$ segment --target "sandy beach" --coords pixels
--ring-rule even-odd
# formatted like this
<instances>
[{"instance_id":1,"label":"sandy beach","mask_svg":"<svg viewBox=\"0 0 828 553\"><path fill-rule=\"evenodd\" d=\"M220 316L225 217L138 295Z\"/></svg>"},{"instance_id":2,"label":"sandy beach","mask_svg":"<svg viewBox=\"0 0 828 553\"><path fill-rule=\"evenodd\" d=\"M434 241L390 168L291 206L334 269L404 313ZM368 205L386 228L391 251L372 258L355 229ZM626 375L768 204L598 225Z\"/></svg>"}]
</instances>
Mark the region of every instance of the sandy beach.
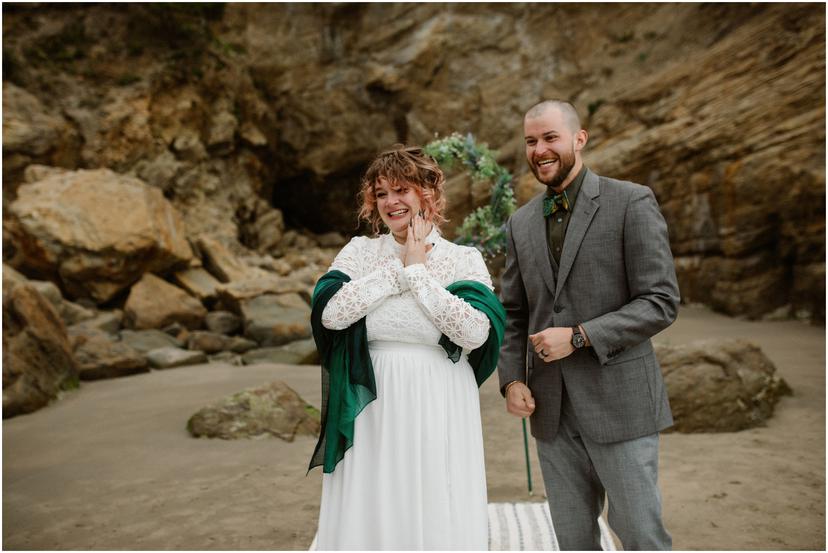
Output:
<instances>
[{"instance_id":1,"label":"sandy beach","mask_svg":"<svg viewBox=\"0 0 828 553\"><path fill-rule=\"evenodd\" d=\"M307 550L315 532L321 485L320 469L306 475L306 466L316 440L305 436L290 444L275 438L233 441L191 439L185 428L187 418L200 408L238 390L281 378L312 404L320 403L319 367L279 365L234 366L211 364L148 373L126 378L86 383L40 412L3 421L3 548L21 550L83 549L112 550L161 549L212 550ZM782 399L767 426L736 433L662 435L660 468L665 520L677 550L825 550L825 328L796 322L750 322L717 315L701 307L682 307L678 321L656 339L676 344L711 337L749 338L761 345L795 393ZM534 496L527 495L520 421L506 414L494 377L481 390L489 501L540 501L545 498L536 456L532 450Z\"/></svg>"}]
</instances>

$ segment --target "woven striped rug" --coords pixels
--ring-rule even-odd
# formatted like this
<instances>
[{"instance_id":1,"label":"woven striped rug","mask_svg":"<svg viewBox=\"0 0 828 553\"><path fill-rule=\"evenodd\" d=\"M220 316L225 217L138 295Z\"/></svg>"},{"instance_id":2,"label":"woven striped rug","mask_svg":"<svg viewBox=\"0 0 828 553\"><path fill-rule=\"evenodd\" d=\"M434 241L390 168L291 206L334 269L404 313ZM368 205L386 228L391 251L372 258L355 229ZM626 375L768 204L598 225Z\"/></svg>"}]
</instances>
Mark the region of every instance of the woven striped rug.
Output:
<instances>
[{"instance_id":1,"label":"woven striped rug","mask_svg":"<svg viewBox=\"0 0 828 553\"><path fill-rule=\"evenodd\" d=\"M532 502L530 503L488 503L489 532L489 551L518 551L539 550L560 551L552 522L547 502ZM598 521L601 531L601 541L602 549L606 551L612 551L616 550L608 528L603 519L599 517ZM316 536L315 536L309 550L316 551Z\"/></svg>"},{"instance_id":2,"label":"woven striped rug","mask_svg":"<svg viewBox=\"0 0 828 553\"><path fill-rule=\"evenodd\" d=\"M544 501L527 503L490 503L488 507L489 529L489 551L514 551L543 550L560 551L549 511L548 503ZM599 517L598 521L601 531L601 543L603 550L608 551L616 550L608 528L603 519Z\"/></svg>"}]
</instances>

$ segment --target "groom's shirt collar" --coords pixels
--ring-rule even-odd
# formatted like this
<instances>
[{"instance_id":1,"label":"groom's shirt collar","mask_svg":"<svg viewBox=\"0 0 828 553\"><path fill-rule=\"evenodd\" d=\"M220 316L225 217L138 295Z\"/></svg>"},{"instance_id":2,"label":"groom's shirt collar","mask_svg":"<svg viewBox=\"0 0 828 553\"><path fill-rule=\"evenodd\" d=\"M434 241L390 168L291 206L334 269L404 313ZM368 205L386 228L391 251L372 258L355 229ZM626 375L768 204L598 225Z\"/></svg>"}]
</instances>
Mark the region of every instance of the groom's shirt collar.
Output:
<instances>
[{"instance_id":1,"label":"groom's shirt collar","mask_svg":"<svg viewBox=\"0 0 828 553\"><path fill-rule=\"evenodd\" d=\"M586 175L588 168L584 165L571 183L567 186L565 190L569 204L569 210L559 210L552 215L546 218L546 228L548 251L549 254L554 261L552 265L554 269L560 261L566 231L577 200L578 195ZM550 195L554 194L554 191L548 186L546 194Z\"/></svg>"}]
</instances>

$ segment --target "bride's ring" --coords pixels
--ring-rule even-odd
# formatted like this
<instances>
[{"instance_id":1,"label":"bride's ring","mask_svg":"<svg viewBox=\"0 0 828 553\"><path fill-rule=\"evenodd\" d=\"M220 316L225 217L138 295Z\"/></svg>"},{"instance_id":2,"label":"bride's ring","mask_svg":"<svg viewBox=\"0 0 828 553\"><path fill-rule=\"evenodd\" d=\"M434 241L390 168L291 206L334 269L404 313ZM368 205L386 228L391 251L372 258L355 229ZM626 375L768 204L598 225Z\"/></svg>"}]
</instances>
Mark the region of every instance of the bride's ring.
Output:
<instances>
[{"instance_id":1,"label":"bride's ring","mask_svg":"<svg viewBox=\"0 0 828 553\"><path fill-rule=\"evenodd\" d=\"M548 354L543 350L540 351L540 356L543 357L544 357Z\"/></svg>"}]
</instances>

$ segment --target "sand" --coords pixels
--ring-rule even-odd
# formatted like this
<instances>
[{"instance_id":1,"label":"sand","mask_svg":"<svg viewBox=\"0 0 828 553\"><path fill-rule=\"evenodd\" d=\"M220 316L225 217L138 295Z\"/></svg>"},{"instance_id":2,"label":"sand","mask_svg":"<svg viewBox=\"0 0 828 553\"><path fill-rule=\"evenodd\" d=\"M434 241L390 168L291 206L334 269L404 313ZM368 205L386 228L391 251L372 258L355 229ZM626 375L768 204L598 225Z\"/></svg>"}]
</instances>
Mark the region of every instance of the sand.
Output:
<instances>
[{"instance_id":1,"label":"sand","mask_svg":"<svg viewBox=\"0 0 828 553\"><path fill-rule=\"evenodd\" d=\"M319 403L318 367L278 365L233 366L212 364L160 371L119 379L87 383L41 411L3 421L3 549L75 549L300 550L308 548L315 532L321 485L319 468L306 475L307 461L316 441L306 436L288 444L276 438L230 441L191 439L184 428L188 417L204 405L244 388L282 378L312 404ZM661 477L665 521L678 550L825 549L825 329L796 322L749 322L720 316L700 307L684 307L676 323L656 339L676 343L717 336L749 338L759 343L795 392L782 400L768 426L735 433L711 434L664 434L661 445ZM489 501L541 501L545 497L533 443L531 457L535 494L528 496L520 421L506 414L493 377L481 389Z\"/></svg>"}]
</instances>

